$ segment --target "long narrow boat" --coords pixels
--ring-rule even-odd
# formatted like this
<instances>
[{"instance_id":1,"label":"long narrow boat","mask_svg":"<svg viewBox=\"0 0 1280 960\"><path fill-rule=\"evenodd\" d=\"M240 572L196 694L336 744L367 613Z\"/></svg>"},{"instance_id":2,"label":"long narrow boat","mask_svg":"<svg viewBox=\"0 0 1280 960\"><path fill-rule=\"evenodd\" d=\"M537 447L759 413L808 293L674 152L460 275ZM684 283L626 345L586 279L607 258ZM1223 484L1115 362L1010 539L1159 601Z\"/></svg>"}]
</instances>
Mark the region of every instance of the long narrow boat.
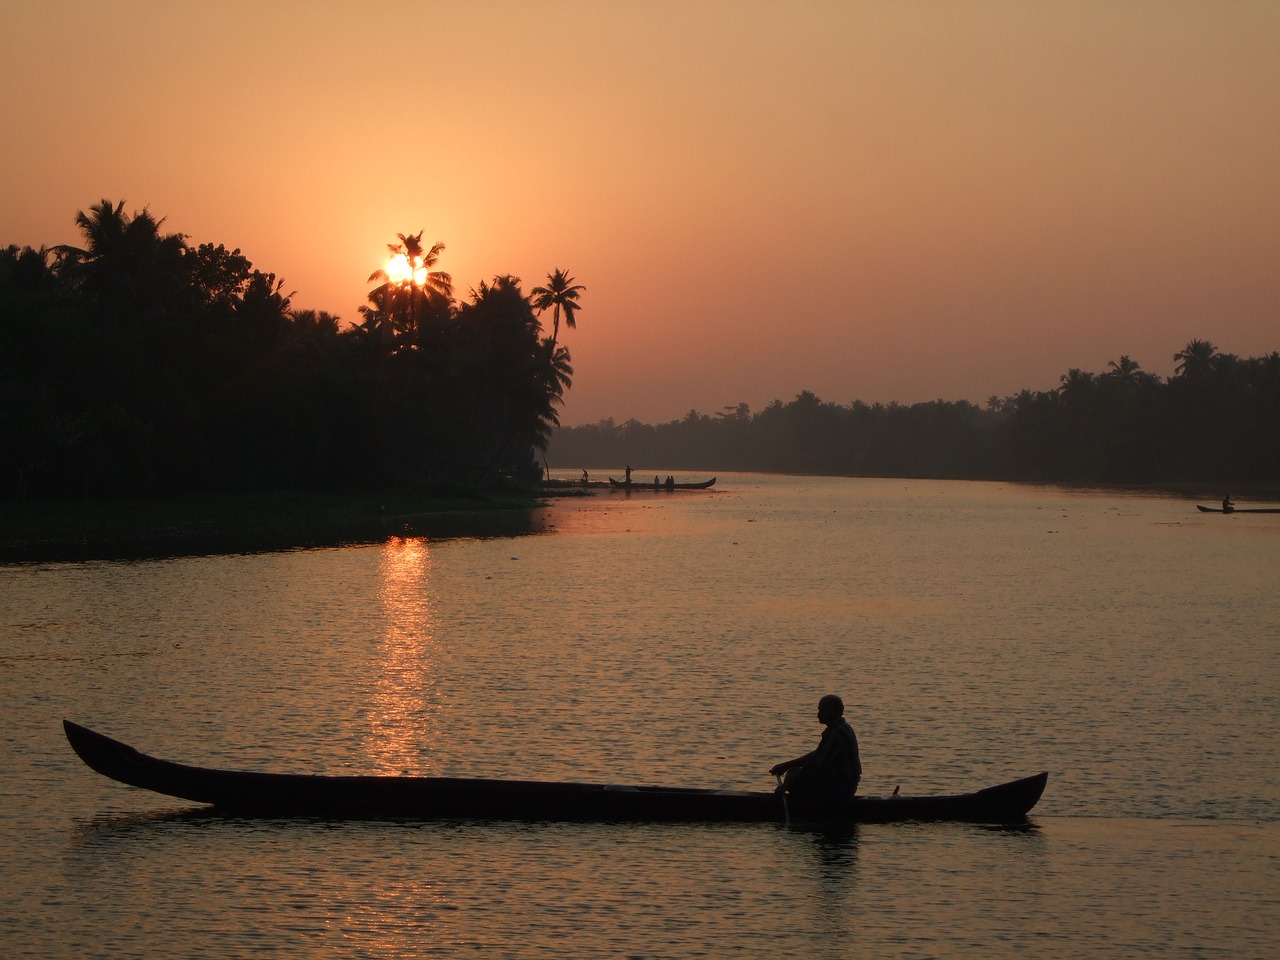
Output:
<instances>
[{"instance_id":1,"label":"long narrow boat","mask_svg":"<svg viewBox=\"0 0 1280 960\"><path fill-rule=\"evenodd\" d=\"M161 760L65 719L64 728L72 748L90 768L113 780L169 796L213 806L218 811L239 816L312 817L339 819L424 819L461 818L536 821L682 821L761 822L814 819L778 793L533 781L397 776L340 776L283 774L210 769ZM1022 823L1045 789L1048 773L1040 774L967 794L929 797L851 797L845 810L824 811L823 818L855 823L878 823L913 820L1008 824Z\"/></svg>"},{"instance_id":2,"label":"long narrow boat","mask_svg":"<svg viewBox=\"0 0 1280 960\"><path fill-rule=\"evenodd\" d=\"M547 479L540 482L539 489L547 491L573 491L587 489L610 489L610 484L605 480L599 480L591 479L584 481L580 479Z\"/></svg>"},{"instance_id":3,"label":"long narrow boat","mask_svg":"<svg viewBox=\"0 0 1280 960\"><path fill-rule=\"evenodd\" d=\"M614 488L619 489L645 491L682 490L699 490L711 488L716 482L717 478L713 477L705 481L697 482L676 482L672 483L630 480L618 480L609 476L609 484Z\"/></svg>"},{"instance_id":4,"label":"long narrow boat","mask_svg":"<svg viewBox=\"0 0 1280 960\"><path fill-rule=\"evenodd\" d=\"M1268 508L1247 508L1237 507L1225 508L1218 506L1213 507L1197 504L1197 508L1200 512L1209 513L1229 514L1234 513L1247 513L1280 514L1280 507Z\"/></svg>"}]
</instances>

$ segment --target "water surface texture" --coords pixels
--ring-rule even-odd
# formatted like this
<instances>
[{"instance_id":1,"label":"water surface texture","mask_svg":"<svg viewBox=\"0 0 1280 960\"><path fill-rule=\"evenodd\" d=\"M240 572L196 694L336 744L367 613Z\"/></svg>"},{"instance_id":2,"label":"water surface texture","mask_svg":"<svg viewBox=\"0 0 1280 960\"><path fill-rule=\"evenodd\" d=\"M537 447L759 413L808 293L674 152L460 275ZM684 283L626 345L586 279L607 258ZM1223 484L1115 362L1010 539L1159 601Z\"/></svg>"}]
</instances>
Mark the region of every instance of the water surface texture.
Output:
<instances>
[{"instance_id":1,"label":"water surface texture","mask_svg":"<svg viewBox=\"0 0 1280 960\"><path fill-rule=\"evenodd\" d=\"M513 538L426 540L264 554L0 567L0 862L0 955L7 957L718 957L1269 956L1280 933L1280 768L1277 762L1280 515L1201 515L1184 499L975 483L726 476L709 493L615 493L552 504L542 534ZM956 825L880 825L833 833L784 826L240 821L188 816L189 806L111 783L86 769L65 744L59 722L67 716L160 756L204 765L302 772L495 776L768 789L767 767L816 743L818 696L842 693L863 748L864 792L957 792L1049 769L1049 788L1025 832Z\"/></svg>"}]
</instances>

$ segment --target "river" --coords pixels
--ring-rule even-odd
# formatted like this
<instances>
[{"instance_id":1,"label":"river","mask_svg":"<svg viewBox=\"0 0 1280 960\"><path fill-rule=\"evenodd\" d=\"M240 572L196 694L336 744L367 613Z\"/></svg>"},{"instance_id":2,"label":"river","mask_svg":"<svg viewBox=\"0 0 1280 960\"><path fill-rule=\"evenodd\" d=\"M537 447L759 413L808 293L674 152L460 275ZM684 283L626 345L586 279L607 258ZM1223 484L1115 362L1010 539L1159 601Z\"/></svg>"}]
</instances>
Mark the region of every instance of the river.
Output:
<instances>
[{"instance_id":1,"label":"river","mask_svg":"<svg viewBox=\"0 0 1280 960\"><path fill-rule=\"evenodd\" d=\"M1280 515L1201 515L1183 498L984 483L724 475L711 491L612 493L553 501L535 535L504 538L414 539L273 553L0 566L0 863L0 955L11 957L712 957L1270 957L1280 934L1280 765L1277 761ZM190 806L103 780L70 753L59 723L69 717L158 756L211 766L303 772L487 776L769 789L768 767L817 743L816 700L826 691L842 694L863 749L863 794L959 792L1048 769L1049 787L1025 831L957 825L875 825L834 833L785 826L241 821L187 816Z\"/></svg>"}]
</instances>

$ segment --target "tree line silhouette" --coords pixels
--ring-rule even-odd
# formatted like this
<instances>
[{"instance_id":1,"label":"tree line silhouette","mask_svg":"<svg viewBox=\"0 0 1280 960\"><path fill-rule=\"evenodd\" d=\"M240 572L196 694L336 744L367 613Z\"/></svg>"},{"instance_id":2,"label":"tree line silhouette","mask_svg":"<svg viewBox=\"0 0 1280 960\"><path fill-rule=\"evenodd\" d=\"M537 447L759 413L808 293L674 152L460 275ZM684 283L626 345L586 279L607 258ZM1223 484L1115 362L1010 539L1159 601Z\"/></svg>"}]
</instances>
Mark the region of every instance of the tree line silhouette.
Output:
<instances>
[{"instance_id":1,"label":"tree line silhouette","mask_svg":"<svg viewBox=\"0 0 1280 960\"><path fill-rule=\"evenodd\" d=\"M389 246L397 271L379 270L357 324L347 325L326 311L294 310L276 275L257 269L240 251L162 231L163 220L105 200L76 216L84 247L6 247L0 254L0 495L11 498L74 496L150 496L185 492L378 488L468 492L538 475L537 451L544 449L572 376L570 352L558 342L561 315L572 329L582 287L560 269L526 296L517 277L498 276L455 301L451 277L435 268L443 244L424 249L419 232ZM538 315L551 308L556 328L544 337Z\"/></svg>"},{"instance_id":2,"label":"tree line silhouette","mask_svg":"<svg viewBox=\"0 0 1280 960\"><path fill-rule=\"evenodd\" d=\"M1070 369L1056 389L990 398L984 407L965 401L935 401L910 405L825 402L806 390L787 403L776 400L755 414L743 403L709 416L692 409L684 418L657 425L612 420L555 430L547 453L548 463L568 469L628 463L666 469L759 471L859 476L1018 480L1128 485L1184 483L1240 484L1280 482L1280 352L1249 360L1222 353L1208 340L1194 340L1175 355L1175 375L1165 380L1146 372L1126 354L1099 374Z\"/></svg>"}]
</instances>

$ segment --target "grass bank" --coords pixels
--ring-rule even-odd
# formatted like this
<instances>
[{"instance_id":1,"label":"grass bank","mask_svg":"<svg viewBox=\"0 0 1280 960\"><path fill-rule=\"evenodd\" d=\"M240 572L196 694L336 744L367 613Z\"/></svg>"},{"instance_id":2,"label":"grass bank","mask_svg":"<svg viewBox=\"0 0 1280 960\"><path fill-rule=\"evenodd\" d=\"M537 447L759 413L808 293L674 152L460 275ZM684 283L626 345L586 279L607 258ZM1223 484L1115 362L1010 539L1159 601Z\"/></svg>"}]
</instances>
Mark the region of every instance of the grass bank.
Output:
<instances>
[{"instance_id":1,"label":"grass bank","mask_svg":"<svg viewBox=\"0 0 1280 960\"><path fill-rule=\"evenodd\" d=\"M442 537L515 535L536 531L540 519L532 496L448 497L407 494L329 494L280 492L264 494L216 495L137 500L74 500L0 502L0 562L135 558L271 550L344 543L377 542L392 536L423 536Z\"/></svg>"}]
</instances>

